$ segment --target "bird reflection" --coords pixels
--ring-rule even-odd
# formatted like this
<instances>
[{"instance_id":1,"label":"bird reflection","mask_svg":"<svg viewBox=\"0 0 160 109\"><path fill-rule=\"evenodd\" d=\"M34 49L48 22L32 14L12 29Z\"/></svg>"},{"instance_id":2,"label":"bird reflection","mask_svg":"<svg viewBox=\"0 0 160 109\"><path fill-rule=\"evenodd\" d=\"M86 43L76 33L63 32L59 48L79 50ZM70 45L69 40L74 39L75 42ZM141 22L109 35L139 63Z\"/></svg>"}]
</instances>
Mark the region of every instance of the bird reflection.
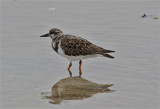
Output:
<instances>
[{"instance_id":1,"label":"bird reflection","mask_svg":"<svg viewBox=\"0 0 160 109\"><path fill-rule=\"evenodd\" d=\"M51 95L46 95L46 93L42 93L44 99L48 99L50 100L49 103L54 104L59 104L64 100L80 100L91 97L95 94L97 93L112 92L114 91L107 88L111 86L114 84L98 84L90 81L81 77L69 77L67 78L62 79L55 84L53 85Z\"/></svg>"}]
</instances>

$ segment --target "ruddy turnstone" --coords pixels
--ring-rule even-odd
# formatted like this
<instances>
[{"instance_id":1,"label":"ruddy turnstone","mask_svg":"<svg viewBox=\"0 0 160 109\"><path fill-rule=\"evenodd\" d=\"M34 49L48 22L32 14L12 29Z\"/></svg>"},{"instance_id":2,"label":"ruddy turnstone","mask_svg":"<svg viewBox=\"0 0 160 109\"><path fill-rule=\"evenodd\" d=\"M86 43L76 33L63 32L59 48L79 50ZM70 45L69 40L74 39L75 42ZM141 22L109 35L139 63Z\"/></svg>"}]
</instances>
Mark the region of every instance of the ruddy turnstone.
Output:
<instances>
[{"instance_id":1,"label":"ruddy turnstone","mask_svg":"<svg viewBox=\"0 0 160 109\"><path fill-rule=\"evenodd\" d=\"M107 57L112 59L115 58L107 53L116 52L112 50L108 50L98 46L94 44L83 38L76 36L68 34L63 34L63 33L60 29L54 28L50 30L49 33L45 34L39 37L49 37L53 40L52 41L51 45L54 51L60 55L68 59L70 62L68 69L70 76L72 76L72 71L71 73L70 69L72 65L72 61L79 61L79 75L81 78L82 73L81 68L82 62L81 60L83 59L97 57Z\"/></svg>"}]
</instances>

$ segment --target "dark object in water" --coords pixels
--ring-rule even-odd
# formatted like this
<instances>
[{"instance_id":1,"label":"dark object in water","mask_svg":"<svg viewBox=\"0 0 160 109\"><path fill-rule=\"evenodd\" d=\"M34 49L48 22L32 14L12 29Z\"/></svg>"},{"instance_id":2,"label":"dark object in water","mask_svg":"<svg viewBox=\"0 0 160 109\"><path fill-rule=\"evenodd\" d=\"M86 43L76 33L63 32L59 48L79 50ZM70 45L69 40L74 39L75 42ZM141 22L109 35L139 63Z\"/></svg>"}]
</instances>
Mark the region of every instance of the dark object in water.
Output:
<instances>
[{"instance_id":1,"label":"dark object in water","mask_svg":"<svg viewBox=\"0 0 160 109\"><path fill-rule=\"evenodd\" d=\"M141 15L142 18L147 17L145 13L142 17Z\"/></svg>"}]
</instances>

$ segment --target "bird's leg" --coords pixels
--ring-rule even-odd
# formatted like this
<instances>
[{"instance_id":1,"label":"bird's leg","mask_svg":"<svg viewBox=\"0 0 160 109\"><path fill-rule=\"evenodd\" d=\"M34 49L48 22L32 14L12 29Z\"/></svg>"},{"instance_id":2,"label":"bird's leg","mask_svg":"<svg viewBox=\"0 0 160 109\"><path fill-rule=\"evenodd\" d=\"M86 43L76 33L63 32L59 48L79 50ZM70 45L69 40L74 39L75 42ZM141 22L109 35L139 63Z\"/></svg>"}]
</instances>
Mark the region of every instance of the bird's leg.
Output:
<instances>
[{"instance_id":1,"label":"bird's leg","mask_svg":"<svg viewBox=\"0 0 160 109\"><path fill-rule=\"evenodd\" d=\"M68 69L70 76L71 78L72 76L72 71L71 73L70 69L72 65L72 62L70 62Z\"/></svg>"},{"instance_id":2,"label":"bird's leg","mask_svg":"<svg viewBox=\"0 0 160 109\"><path fill-rule=\"evenodd\" d=\"M81 69L82 61L80 59L79 64L79 77L81 77L82 73Z\"/></svg>"}]
</instances>

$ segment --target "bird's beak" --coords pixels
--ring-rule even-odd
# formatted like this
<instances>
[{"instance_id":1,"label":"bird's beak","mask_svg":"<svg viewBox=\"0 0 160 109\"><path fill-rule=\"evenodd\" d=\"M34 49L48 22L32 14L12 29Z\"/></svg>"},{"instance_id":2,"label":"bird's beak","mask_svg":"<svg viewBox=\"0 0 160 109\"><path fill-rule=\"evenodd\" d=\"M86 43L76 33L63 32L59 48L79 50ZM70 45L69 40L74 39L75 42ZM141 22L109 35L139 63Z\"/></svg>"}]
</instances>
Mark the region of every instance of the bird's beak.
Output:
<instances>
[{"instance_id":1,"label":"bird's beak","mask_svg":"<svg viewBox=\"0 0 160 109\"><path fill-rule=\"evenodd\" d=\"M39 37L49 37L49 36L48 32L47 34L45 34Z\"/></svg>"}]
</instances>

